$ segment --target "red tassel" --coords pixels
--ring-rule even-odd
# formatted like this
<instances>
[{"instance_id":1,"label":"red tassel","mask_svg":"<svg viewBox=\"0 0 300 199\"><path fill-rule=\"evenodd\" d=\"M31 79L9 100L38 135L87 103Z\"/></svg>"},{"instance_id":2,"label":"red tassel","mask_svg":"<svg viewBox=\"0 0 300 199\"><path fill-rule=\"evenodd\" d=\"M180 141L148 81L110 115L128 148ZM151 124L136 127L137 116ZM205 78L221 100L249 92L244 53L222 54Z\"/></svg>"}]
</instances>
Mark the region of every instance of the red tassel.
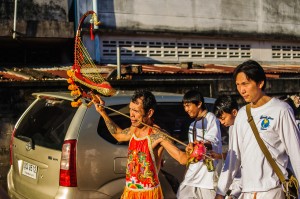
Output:
<instances>
[{"instance_id":1,"label":"red tassel","mask_svg":"<svg viewBox=\"0 0 300 199\"><path fill-rule=\"evenodd\" d=\"M93 40L94 40L93 26L92 22L90 25L90 39Z\"/></svg>"}]
</instances>

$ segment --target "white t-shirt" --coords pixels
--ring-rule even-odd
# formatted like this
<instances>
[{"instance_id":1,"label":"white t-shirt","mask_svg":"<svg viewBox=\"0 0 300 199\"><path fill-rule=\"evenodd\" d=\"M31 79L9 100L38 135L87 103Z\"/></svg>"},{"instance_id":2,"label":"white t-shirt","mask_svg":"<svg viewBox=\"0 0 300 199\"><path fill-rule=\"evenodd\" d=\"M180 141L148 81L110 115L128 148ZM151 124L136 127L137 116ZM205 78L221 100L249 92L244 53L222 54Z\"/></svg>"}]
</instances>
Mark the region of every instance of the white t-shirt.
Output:
<instances>
[{"instance_id":1,"label":"white t-shirt","mask_svg":"<svg viewBox=\"0 0 300 199\"><path fill-rule=\"evenodd\" d=\"M224 196L235 175L239 168L241 167L242 184L242 192L254 192L267 191L276 187L280 184L279 180L260 148L250 126L250 125L247 121L246 109L244 105L239 111L235 120L232 132L232 144L229 148L228 154L229 158L225 163L219 179L217 193ZM286 168L290 159L293 168L297 179L300 179L300 136L292 109L288 104L273 97L269 102L260 107L255 108L251 108L251 113L258 130L263 141L285 176L287 176Z\"/></svg>"},{"instance_id":2,"label":"white t-shirt","mask_svg":"<svg viewBox=\"0 0 300 199\"><path fill-rule=\"evenodd\" d=\"M182 184L190 186L198 187L208 189L214 189L214 172L208 172L207 168L203 161L198 162L193 164L190 164L188 168L184 179ZM212 142L212 147L215 152L220 153L222 152L221 134L219 121L213 113L208 112L204 120L204 136L205 140ZM203 134L202 125L202 120L198 120L196 124L196 130L197 140L199 141L203 140L202 138ZM189 128L188 138L189 142L193 142L193 130L194 122L192 122ZM215 161L214 166L218 163Z\"/></svg>"}]
</instances>

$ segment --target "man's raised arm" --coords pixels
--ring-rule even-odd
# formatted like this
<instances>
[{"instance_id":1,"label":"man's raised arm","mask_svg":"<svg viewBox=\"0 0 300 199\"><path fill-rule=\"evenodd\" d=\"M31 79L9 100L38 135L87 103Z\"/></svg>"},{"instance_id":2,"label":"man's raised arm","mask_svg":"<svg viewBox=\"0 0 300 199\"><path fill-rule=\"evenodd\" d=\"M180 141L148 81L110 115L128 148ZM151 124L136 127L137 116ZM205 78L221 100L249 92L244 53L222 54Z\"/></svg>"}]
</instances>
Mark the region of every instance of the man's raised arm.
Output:
<instances>
[{"instance_id":1,"label":"man's raised arm","mask_svg":"<svg viewBox=\"0 0 300 199\"><path fill-rule=\"evenodd\" d=\"M103 99L99 96L98 95L94 95L93 98L93 102L97 111L101 116L104 120L107 127L112 136L118 141L120 142L125 141L129 141L131 136L130 132L130 128L122 129L109 117L105 110L105 103Z\"/></svg>"}]
</instances>

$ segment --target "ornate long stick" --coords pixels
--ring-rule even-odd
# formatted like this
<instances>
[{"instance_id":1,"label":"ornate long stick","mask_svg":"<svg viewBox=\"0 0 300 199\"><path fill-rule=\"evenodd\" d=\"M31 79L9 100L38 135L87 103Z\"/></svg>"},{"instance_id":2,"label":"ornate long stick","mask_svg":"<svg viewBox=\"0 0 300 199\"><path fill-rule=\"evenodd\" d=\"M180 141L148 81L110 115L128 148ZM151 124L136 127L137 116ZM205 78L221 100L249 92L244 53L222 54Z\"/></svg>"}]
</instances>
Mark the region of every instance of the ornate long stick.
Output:
<instances>
[{"instance_id":1,"label":"ornate long stick","mask_svg":"<svg viewBox=\"0 0 300 199\"><path fill-rule=\"evenodd\" d=\"M157 127L153 126L151 126L143 122L139 122L142 124L148 127L157 129L161 131L165 136L173 140L186 147L188 145L183 142L171 136L164 132L163 131L163 130ZM130 119L130 116L127 115L110 107L97 103L95 104L102 106L104 108L108 109L121 115ZM91 100L87 98L81 98L83 99L91 102Z\"/></svg>"},{"instance_id":2,"label":"ornate long stick","mask_svg":"<svg viewBox=\"0 0 300 199\"><path fill-rule=\"evenodd\" d=\"M167 137L172 140L175 141L180 144L186 147L188 147L186 146L188 145L183 142L173 137L166 133L161 129L157 127L153 126L151 126L143 122L139 122L142 124L150 128L154 128L161 131L161 133L162 133ZM119 111L107 106L97 103L96 104L101 106L102 106L102 107L112 111L121 115L130 119L130 116L127 115ZM86 100L90 102L88 105L89 107L92 103L92 100L91 99L82 97L82 99ZM206 157L210 159L212 159L211 157L205 154L202 154Z\"/></svg>"},{"instance_id":3,"label":"ornate long stick","mask_svg":"<svg viewBox=\"0 0 300 199\"><path fill-rule=\"evenodd\" d=\"M153 126L151 126L143 122L139 122L142 124L150 128L154 128L161 131L164 135L172 140L173 140L186 147L187 147L187 144L186 144L164 132L164 130L160 128ZM102 105L104 104L95 103L98 105L102 106L102 107L110 110L130 119L131 118L127 115L121 112L107 106ZM202 154L206 157L210 159L212 159L211 157L205 154ZM85 98L81 98L83 99L91 101L92 100Z\"/></svg>"}]
</instances>

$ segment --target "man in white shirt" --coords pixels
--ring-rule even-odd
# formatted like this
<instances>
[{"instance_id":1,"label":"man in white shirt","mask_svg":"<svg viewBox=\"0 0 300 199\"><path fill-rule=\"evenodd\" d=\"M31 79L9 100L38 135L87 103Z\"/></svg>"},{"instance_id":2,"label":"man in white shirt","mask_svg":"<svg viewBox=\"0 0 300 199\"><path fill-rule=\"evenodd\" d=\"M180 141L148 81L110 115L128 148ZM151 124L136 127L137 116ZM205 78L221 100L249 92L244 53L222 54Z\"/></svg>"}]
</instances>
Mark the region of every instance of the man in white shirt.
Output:
<instances>
[{"instance_id":1,"label":"man in white shirt","mask_svg":"<svg viewBox=\"0 0 300 199\"><path fill-rule=\"evenodd\" d=\"M289 160L298 180L300 177L300 136L292 109L288 104L278 99L267 96L264 92L266 85L266 76L262 67L256 61L250 60L239 65L235 70L233 75L238 91L245 101L251 104L251 114L261 137L269 151L286 178L288 174L286 170ZM285 197L280 181L260 148L249 124L247 121L247 116L245 106L238 111L232 131L232 144L228 152L229 161L225 163L219 179L216 199L220 199L224 197L228 188L235 176L237 171L241 166L242 186L242 193L239 198L242 199L254 198L259 199L284 199Z\"/></svg>"},{"instance_id":2,"label":"man in white shirt","mask_svg":"<svg viewBox=\"0 0 300 199\"><path fill-rule=\"evenodd\" d=\"M203 142L208 148L212 149L218 153L221 153L222 149L221 136L220 126L219 122L214 114L207 111L204 103L204 99L202 95L199 91L191 90L184 94L183 101L183 105L185 110L189 115L190 117L196 120L190 124L188 135L189 142L193 142L198 141ZM209 171L209 167L205 164L203 160L200 160L199 162L191 164L188 166L185 177L178 190L177 195L177 199L214 199L216 194L215 187L216 171ZM214 165L216 165L218 161L214 160Z\"/></svg>"},{"instance_id":3,"label":"man in white shirt","mask_svg":"<svg viewBox=\"0 0 300 199\"><path fill-rule=\"evenodd\" d=\"M229 160L225 157L227 156L228 146L232 145L232 138L231 134L233 125L237 114L239 109L237 101L232 97L228 95L220 95L216 100L214 104L214 111L213 111L215 115L219 120L222 125L226 127L229 127L228 133L229 137L229 143L227 147L223 147L223 151L222 154L215 153L214 151L211 151L210 154L214 159L222 159L226 158L225 162ZM240 171L238 171L238 173L235 177L227 192L228 196L226 199L232 199L237 198L240 196L241 192L241 180Z\"/></svg>"}]
</instances>

